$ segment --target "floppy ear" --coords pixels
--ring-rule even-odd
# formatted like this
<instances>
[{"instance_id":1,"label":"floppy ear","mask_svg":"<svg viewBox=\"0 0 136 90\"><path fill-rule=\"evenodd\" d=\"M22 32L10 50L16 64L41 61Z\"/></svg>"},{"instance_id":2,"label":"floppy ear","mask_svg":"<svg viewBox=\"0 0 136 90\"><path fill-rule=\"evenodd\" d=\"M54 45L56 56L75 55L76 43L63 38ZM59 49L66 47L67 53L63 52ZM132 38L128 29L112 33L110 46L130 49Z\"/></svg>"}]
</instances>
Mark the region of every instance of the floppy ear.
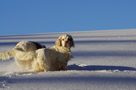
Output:
<instances>
[{"instance_id":1,"label":"floppy ear","mask_svg":"<svg viewBox=\"0 0 136 90\"><path fill-rule=\"evenodd\" d=\"M61 40L59 39L57 39L55 43L57 46L63 46L61 44Z\"/></svg>"},{"instance_id":2,"label":"floppy ear","mask_svg":"<svg viewBox=\"0 0 136 90\"><path fill-rule=\"evenodd\" d=\"M56 40L55 44L58 46L62 46L61 40L62 36L63 35L59 36L60 37Z\"/></svg>"},{"instance_id":3,"label":"floppy ear","mask_svg":"<svg viewBox=\"0 0 136 90\"><path fill-rule=\"evenodd\" d=\"M75 47L74 41L72 37L71 38L71 47Z\"/></svg>"}]
</instances>

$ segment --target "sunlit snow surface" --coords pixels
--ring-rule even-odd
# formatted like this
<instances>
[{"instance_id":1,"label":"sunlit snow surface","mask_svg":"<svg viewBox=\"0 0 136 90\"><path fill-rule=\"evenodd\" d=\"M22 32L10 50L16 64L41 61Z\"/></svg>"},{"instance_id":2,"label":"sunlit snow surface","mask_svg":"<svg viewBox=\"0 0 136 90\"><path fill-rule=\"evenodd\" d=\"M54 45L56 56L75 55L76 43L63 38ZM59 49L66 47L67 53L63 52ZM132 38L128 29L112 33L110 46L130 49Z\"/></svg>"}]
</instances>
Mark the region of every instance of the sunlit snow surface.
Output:
<instances>
[{"instance_id":1,"label":"sunlit snow surface","mask_svg":"<svg viewBox=\"0 0 136 90\"><path fill-rule=\"evenodd\" d=\"M75 48L70 49L72 52L74 57L69 61L68 66L68 70L64 71L52 71L39 73L29 72L22 71L14 62L13 58L9 60L5 61L0 60L0 90L136 90L136 29L130 29L128 30L113 30L91 31L74 32L54 33L49 33L37 34L23 35L1 36L0 37L0 52L6 51L13 48L19 41L24 40L36 41L42 44L46 45L46 47L51 47L55 45L55 41L60 35L65 34L70 34L73 36L75 43Z\"/></svg>"}]
</instances>

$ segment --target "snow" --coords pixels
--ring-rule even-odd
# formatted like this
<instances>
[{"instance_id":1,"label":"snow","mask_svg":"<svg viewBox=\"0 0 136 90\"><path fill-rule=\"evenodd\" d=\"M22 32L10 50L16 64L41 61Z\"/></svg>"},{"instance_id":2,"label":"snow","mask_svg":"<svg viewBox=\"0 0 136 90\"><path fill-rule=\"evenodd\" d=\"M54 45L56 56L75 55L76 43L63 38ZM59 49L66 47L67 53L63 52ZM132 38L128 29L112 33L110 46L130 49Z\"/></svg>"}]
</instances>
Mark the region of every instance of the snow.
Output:
<instances>
[{"instance_id":1,"label":"snow","mask_svg":"<svg viewBox=\"0 0 136 90\"><path fill-rule=\"evenodd\" d=\"M46 47L52 47L55 43L55 41L60 35L65 34L70 34L73 36L75 43L75 48L70 49L72 52L74 57L69 61L68 66L68 70L64 71L51 71L39 73L21 71L17 65L15 63L13 58L9 60L5 61L0 60L0 90L55 90L136 90L136 35L136 29L127 29L125 30L112 30L90 31L71 32L55 33L34 34L26 35L18 35L4 36L0 36L0 52L6 51L13 48L19 41L24 40L36 41L42 44L46 45Z\"/></svg>"}]
</instances>

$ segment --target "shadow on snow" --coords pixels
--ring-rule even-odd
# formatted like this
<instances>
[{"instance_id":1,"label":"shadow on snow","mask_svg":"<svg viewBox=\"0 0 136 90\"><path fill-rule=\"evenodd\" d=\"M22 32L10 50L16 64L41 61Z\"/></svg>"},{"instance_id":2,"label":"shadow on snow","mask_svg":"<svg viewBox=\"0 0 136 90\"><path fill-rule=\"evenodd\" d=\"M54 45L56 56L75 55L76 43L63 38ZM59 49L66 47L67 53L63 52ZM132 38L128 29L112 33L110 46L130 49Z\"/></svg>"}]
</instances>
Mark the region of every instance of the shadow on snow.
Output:
<instances>
[{"instance_id":1,"label":"shadow on snow","mask_svg":"<svg viewBox=\"0 0 136 90\"><path fill-rule=\"evenodd\" d=\"M136 71L136 68L123 66L109 66L95 65L81 66L74 64L73 65L69 65L67 68L69 69L67 70L86 70L90 71L101 70L116 70L123 71L127 70L132 71Z\"/></svg>"}]
</instances>

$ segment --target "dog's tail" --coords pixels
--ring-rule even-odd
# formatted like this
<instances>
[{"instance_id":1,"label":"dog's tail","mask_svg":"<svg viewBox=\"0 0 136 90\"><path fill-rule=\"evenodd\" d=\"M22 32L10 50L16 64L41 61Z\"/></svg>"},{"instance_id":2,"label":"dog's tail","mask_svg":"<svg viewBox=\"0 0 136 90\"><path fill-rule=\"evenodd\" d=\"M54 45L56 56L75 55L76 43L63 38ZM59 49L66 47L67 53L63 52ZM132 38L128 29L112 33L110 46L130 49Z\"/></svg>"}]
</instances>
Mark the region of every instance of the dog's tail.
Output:
<instances>
[{"instance_id":1,"label":"dog's tail","mask_svg":"<svg viewBox=\"0 0 136 90\"><path fill-rule=\"evenodd\" d=\"M14 57L14 49L13 49L11 50L10 50L6 52L1 52L0 55L0 59L5 60L7 60L13 57Z\"/></svg>"},{"instance_id":2,"label":"dog's tail","mask_svg":"<svg viewBox=\"0 0 136 90\"><path fill-rule=\"evenodd\" d=\"M0 59L5 60L7 60L13 57L20 60L32 60L34 58L35 54L34 52L26 52L16 49L18 48L13 48L13 49L6 52L1 52L0 55Z\"/></svg>"}]
</instances>

